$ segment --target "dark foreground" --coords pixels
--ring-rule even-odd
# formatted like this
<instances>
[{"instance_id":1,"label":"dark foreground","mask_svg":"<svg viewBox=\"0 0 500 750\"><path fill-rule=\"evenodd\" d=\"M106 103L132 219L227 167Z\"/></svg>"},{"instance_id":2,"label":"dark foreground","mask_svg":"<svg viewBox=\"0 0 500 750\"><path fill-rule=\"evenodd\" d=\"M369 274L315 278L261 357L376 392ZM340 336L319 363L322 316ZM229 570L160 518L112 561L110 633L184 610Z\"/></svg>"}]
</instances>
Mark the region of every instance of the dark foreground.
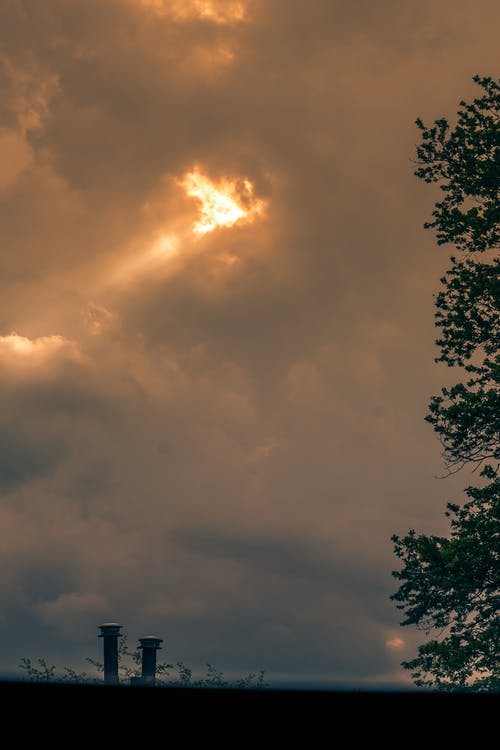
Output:
<instances>
[{"instance_id":1,"label":"dark foreground","mask_svg":"<svg viewBox=\"0 0 500 750\"><path fill-rule=\"evenodd\" d=\"M16 682L0 682L0 700L5 728L7 719L17 724L20 738L31 731L45 741L50 737L68 742L72 745L75 738L91 741L97 748L103 739L130 742L171 744L192 746L193 742L226 747L243 744L252 739L264 748L270 739L301 739L301 747L316 747L321 737L335 745L336 738L349 736L352 742L369 737L388 740L386 746L404 748L406 743L400 731L403 726L407 740L416 740L431 748L438 737L447 738L477 725L478 718L485 729L500 707L500 695L457 695L414 691L396 692L274 690L193 689Z\"/></svg>"}]
</instances>

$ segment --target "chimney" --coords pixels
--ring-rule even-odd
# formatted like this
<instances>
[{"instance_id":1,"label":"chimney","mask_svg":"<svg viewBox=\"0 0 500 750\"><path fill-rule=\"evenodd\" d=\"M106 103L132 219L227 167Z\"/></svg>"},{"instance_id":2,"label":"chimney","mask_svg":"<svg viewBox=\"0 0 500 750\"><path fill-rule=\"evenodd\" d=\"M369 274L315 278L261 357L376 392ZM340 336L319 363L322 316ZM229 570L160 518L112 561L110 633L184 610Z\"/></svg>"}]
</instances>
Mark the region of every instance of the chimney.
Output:
<instances>
[{"instance_id":1,"label":"chimney","mask_svg":"<svg viewBox=\"0 0 500 750\"><path fill-rule=\"evenodd\" d=\"M99 636L103 638L104 654L104 683L117 685L119 681L118 672L118 639L121 635L120 630L122 626L117 623L106 623L99 626L101 632Z\"/></svg>"},{"instance_id":2,"label":"chimney","mask_svg":"<svg viewBox=\"0 0 500 750\"><path fill-rule=\"evenodd\" d=\"M141 685L154 685L156 680L156 653L158 649L161 649L161 644L164 640L156 636L151 635L140 638L139 640L142 651L142 674Z\"/></svg>"}]
</instances>

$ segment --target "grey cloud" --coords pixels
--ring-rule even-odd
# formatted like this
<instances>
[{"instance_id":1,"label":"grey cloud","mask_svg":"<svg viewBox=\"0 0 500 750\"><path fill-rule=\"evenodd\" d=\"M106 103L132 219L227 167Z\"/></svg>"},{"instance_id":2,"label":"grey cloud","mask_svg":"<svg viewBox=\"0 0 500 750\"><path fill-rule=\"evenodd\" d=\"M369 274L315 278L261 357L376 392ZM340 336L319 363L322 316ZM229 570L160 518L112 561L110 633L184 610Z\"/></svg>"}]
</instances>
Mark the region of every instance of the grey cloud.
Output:
<instances>
[{"instance_id":1,"label":"grey cloud","mask_svg":"<svg viewBox=\"0 0 500 750\"><path fill-rule=\"evenodd\" d=\"M359 559L350 560L336 554L335 547L321 549L320 545L311 541L307 544L303 538L289 539L276 536L267 538L261 534L254 537L245 537L241 533L219 534L212 528L204 529L179 527L172 536L174 542L196 553L226 559L233 563L259 569L272 575L301 579L331 588L334 583L336 592L353 599L357 597L378 599L388 593L381 585L380 576L359 570Z\"/></svg>"},{"instance_id":2,"label":"grey cloud","mask_svg":"<svg viewBox=\"0 0 500 750\"><path fill-rule=\"evenodd\" d=\"M48 438L35 439L31 436L20 436L15 434L15 428L7 423L0 433L0 490L4 490L16 484L53 470L59 461L63 460L66 452L64 442Z\"/></svg>"}]
</instances>

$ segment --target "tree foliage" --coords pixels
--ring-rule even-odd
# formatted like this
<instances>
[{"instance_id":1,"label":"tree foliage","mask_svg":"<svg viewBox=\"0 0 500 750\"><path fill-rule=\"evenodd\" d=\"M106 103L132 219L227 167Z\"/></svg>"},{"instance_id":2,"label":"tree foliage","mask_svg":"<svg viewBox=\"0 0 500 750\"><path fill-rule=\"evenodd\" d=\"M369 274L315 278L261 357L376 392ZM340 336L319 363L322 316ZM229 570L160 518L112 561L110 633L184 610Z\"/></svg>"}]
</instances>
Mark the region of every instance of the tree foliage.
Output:
<instances>
[{"instance_id":1,"label":"tree foliage","mask_svg":"<svg viewBox=\"0 0 500 750\"><path fill-rule=\"evenodd\" d=\"M418 535L413 529L404 537L392 536L396 554L404 566L393 574L401 585L392 598L404 615L401 625L413 625L436 636L419 646L417 658L402 664L412 671L416 684L446 690L500 690L500 485L498 474L500 455L500 364L499 327L500 285L498 256L500 207L500 85L489 77L474 76L474 80L484 91L471 105L462 100L454 129L443 117L427 128L419 118L416 122L423 140L417 147L417 177L429 183L436 182L445 194L443 201L436 202L432 220L423 226L436 230L438 245L453 243L462 257L451 256L451 268L441 280L442 289L436 296L435 322L441 333L436 342L441 352L436 361L461 370L462 378L453 386L432 397L426 418L441 440L447 473L454 473L467 464L480 469L480 487L467 487L465 504L448 503L446 514L450 521L449 537Z\"/></svg>"}]
</instances>

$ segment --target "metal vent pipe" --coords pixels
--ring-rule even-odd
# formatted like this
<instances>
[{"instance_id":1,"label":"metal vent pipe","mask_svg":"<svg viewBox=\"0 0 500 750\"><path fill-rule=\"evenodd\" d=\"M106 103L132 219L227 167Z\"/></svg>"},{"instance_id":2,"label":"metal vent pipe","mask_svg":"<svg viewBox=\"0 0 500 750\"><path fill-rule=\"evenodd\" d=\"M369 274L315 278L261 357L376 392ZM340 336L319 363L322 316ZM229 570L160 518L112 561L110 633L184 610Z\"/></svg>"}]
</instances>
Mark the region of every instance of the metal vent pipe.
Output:
<instances>
[{"instance_id":1,"label":"metal vent pipe","mask_svg":"<svg viewBox=\"0 0 500 750\"><path fill-rule=\"evenodd\" d=\"M118 673L118 638L122 635L120 632L122 626L117 623L105 623L99 626L101 632L99 637L103 638L104 662L104 682L107 684L118 684L119 680Z\"/></svg>"},{"instance_id":2,"label":"metal vent pipe","mask_svg":"<svg viewBox=\"0 0 500 750\"><path fill-rule=\"evenodd\" d=\"M164 640L156 636L151 635L140 638L139 640L142 651L142 685L154 685L156 680L156 656L157 650L161 649L161 644Z\"/></svg>"}]
</instances>

